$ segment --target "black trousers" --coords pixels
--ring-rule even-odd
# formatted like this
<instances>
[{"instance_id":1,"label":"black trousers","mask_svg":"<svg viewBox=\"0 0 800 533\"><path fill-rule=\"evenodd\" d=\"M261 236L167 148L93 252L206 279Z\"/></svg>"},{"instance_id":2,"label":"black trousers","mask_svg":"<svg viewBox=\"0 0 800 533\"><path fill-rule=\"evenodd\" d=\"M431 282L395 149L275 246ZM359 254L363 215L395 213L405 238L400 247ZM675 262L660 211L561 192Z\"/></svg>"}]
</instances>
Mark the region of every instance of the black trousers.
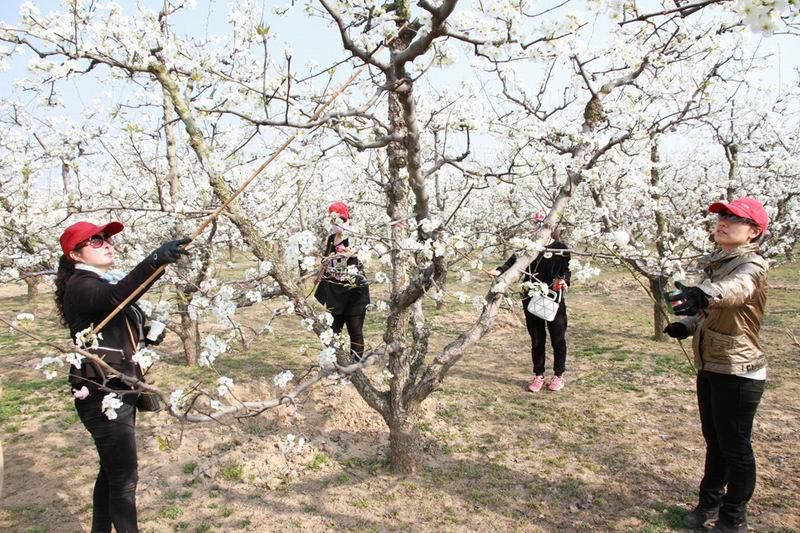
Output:
<instances>
[{"instance_id":1,"label":"black trousers","mask_svg":"<svg viewBox=\"0 0 800 533\"><path fill-rule=\"evenodd\" d=\"M363 325L365 320L365 314L355 316L333 315L334 318L332 326L334 333L339 334L342 330L344 325L346 325L348 334L350 338L350 344L351 352L357 362L362 359L364 351Z\"/></svg>"},{"instance_id":2,"label":"black trousers","mask_svg":"<svg viewBox=\"0 0 800 533\"><path fill-rule=\"evenodd\" d=\"M700 485L699 505L708 508L720 505L720 520L729 525L740 525L746 519L746 505L753 495L756 481L756 466L751 443L751 435L755 414L765 387L765 381L704 371L700 371L697 376L697 396L703 435L707 445L704 476Z\"/></svg>"},{"instance_id":3,"label":"black trousers","mask_svg":"<svg viewBox=\"0 0 800 533\"><path fill-rule=\"evenodd\" d=\"M550 340L554 356L554 373L559 376L565 372L565 366L567 350L566 338L567 322L566 301L562 300L554 320L549 322L529 313L527 309L528 299L524 299L523 306L527 329L531 337L532 345L531 351L534 375L545 375L545 352L547 331L550 335Z\"/></svg>"},{"instance_id":4,"label":"black trousers","mask_svg":"<svg viewBox=\"0 0 800 533\"><path fill-rule=\"evenodd\" d=\"M122 397L124 405L117 410L117 418L110 421L102 411L101 404L103 393L96 393L85 400L75 400L75 406L81 420L93 438L100 460L100 466L94 487L92 533L111 532L112 524L117 533L138 533L136 502L135 496L138 479L137 451L135 439L136 395L126 395Z\"/></svg>"}]
</instances>

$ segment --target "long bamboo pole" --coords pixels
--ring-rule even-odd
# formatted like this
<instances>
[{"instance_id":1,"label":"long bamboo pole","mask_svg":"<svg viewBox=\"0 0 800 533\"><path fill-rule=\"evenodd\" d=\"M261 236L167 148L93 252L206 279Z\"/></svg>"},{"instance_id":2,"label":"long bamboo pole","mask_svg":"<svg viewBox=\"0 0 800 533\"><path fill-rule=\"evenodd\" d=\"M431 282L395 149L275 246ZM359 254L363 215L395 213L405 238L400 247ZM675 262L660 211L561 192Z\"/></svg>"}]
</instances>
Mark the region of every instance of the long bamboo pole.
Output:
<instances>
[{"instance_id":1,"label":"long bamboo pole","mask_svg":"<svg viewBox=\"0 0 800 533\"><path fill-rule=\"evenodd\" d=\"M295 133L290 136L266 161L262 163L240 187L218 208L202 222L189 238L193 240L200 236L203 232L266 168L272 162L287 148L292 144L298 135ZM139 295L143 290L157 279L166 270L166 265L161 265L102 321L92 329L92 335L96 335L100 330ZM322 114L360 75L368 67L368 63L363 63L331 97L319 107L312 117L311 121L317 120ZM374 51L376 53L397 38L404 27L404 25L393 38L382 44Z\"/></svg>"}]
</instances>

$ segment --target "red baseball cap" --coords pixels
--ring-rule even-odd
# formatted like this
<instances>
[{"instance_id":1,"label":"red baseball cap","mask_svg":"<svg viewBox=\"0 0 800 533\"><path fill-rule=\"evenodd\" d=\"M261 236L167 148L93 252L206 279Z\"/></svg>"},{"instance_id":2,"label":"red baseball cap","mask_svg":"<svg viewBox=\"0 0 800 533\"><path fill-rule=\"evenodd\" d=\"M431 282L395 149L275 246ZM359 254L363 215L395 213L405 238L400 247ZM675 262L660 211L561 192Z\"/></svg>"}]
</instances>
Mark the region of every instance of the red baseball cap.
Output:
<instances>
[{"instance_id":1,"label":"red baseball cap","mask_svg":"<svg viewBox=\"0 0 800 533\"><path fill-rule=\"evenodd\" d=\"M746 197L733 200L729 203L719 202L712 203L709 207L709 212L714 213L723 213L728 212L734 215L752 220L760 227L762 233L766 231L769 224L769 217L762 203L754 198Z\"/></svg>"},{"instance_id":2,"label":"red baseball cap","mask_svg":"<svg viewBox=\"0 0 800 533\"><path fill-rule=\"evenodd\" d=\"M333 202L328 208L328 213L335 213L339 215L343 220L347 221L350 217L349 208L345 203L341 202Z\"/></svg>"},{"instance_id":3,"label":"red baseball cap","mask_svg":"<svg viewBox=\"0 0 800 533\"><path fill-rule=\"evenodd\" d=\"M543 211L539 211L533 214L532 221L535 222L540 222L544 221L546 217L544 212Z\"/></svg>"},{"instance_id":4,"label":"red baseball cap","mask_svg":"<svg viewBox=\"0 0 800 533\"><path fill-rule=\"evenodd\" d=\"M87 240L93 236L103 232L107 238L122 231L125 227L122 223L115 221L110 222L104 225L100 226L85 221L81 221L73 224L66 228L59 239L62 250L65 256L69 257L69 253L80 243Z\"/></svg>"}]
</instances>

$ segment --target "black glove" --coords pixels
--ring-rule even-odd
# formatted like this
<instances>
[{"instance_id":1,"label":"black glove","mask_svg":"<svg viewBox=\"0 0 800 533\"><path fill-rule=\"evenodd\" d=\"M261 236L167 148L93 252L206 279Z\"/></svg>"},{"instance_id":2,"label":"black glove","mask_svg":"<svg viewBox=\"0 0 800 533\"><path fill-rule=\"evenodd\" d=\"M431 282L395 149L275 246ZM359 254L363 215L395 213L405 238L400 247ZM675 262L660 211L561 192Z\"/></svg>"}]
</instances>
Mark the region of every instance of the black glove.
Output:
<instances>
[{"instance_id":1,"label":"black glove","mask_svg":"<svg viewBox=\"0 0 800 533\"><path fill-rule=\"evenodd\" d=\"M677 280L674 285L680 291L669 296L669 301L673 302L673 310L676 315L682 315L689 316L697 314L700 310L708 306L709 302L707 297L703 291L696 287L687 287Z\"/></svg>"},{"instance_id":2,"label":"black glove","mask_svg":"<svg viewBox=\"0 0 800 533\"><path fill-rule=\"evenodd\" d=\"M662 331L670 337L677 339L686 339L688 336L688 330L686 326L682 323L678 322L668 324Z\"/></svg>"},{"instance_id":3,"label":"black glove","mask_svg":"<svg viewBox=\"0 0 800 533\"><path fill-rule=\"evenodd\" d=\"M190 253L182 247L191 242L191 238L185 237L184 238L168 241L164 243L157 249L153 253L151 257L154 266L160 266L177 262L182 255L186 256Z\"/></svg>"},{"instance_id":4,"label":"black glove","mask_svg":"<svg viewBox=\"0 0 800 533\"><path fill-rule=\"evenodd\" d=\"M146 325L144 333L145 337L144 336L145 346L149 346L153 345L156 346L161 344L165 338L167 332L165 328L158 336L155 340L150 340L147 336L149 332L150 327Z\"/></svg>"}]
</instances>

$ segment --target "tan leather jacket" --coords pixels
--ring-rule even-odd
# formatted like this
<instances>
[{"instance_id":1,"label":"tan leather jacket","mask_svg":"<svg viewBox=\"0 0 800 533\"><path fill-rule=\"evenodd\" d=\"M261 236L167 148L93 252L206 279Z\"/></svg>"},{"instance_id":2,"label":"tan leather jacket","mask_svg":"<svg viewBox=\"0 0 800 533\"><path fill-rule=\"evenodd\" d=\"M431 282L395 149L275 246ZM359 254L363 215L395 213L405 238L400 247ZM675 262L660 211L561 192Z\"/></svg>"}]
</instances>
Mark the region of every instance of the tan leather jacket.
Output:
<instances>
[{"instance_id":1,"label":"tan leather jacket","mask_svg":"<svg viewBox=\"0 0 800 533\"><path fill-rule=\"evenodd\" d=\"M759 244L747 244L729 251L719 250L700 259L697 266L704 271L704 278L698 286L709 298L709 305L698 314L680 321L688 328L689 335L693 335L693 347L696 369L724 374L742 374L765 367L767 363L759 339L759 332L765 309L768 265L767 261L757 254Z\"/></svg>"}]
</instances>

